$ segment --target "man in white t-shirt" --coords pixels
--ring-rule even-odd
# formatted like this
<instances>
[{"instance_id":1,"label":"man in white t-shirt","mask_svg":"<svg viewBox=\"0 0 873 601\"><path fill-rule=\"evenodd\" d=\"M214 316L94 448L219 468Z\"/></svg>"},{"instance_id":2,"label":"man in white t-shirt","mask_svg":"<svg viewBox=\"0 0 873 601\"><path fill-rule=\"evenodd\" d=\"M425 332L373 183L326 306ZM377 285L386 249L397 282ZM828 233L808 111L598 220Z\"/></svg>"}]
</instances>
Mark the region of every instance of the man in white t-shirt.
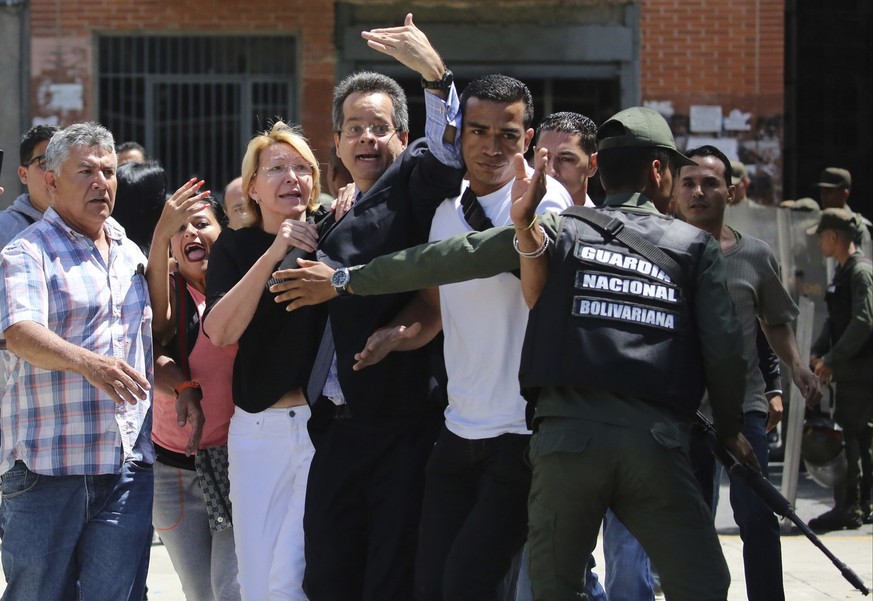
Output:
<instances>
[{"instance_id":1,"label":"man in white t-shirt","mask_svg":"<svg viewBox=\"0 0 873 601\"><path fill-rule=\"evenodd\" d=\"M528 311L518 279L512 272L426 290L393 322L394 327L376 333L360 356L359 369L378 360L391 350L406 350L424 344L443 328L449 402L445 412L445 425L429 459L416 565L416 598L421 600L494 598L512 561L525 542L527 527L527 504L531 473L524 459L531 433L525 422L525 402L519 391L518 368ZM434 241L472 230L511 224L509 213L514 177L512 157L527 150L533 136L533 105L529 90L522 82L502 75L488 75L472 81L459 99L463 119L459 146L468 172L459 197L446 199L437 209L428 238ZM560 211L572 205L569 193L551 177L538 211Z\"/></svg>"}]
</instances>

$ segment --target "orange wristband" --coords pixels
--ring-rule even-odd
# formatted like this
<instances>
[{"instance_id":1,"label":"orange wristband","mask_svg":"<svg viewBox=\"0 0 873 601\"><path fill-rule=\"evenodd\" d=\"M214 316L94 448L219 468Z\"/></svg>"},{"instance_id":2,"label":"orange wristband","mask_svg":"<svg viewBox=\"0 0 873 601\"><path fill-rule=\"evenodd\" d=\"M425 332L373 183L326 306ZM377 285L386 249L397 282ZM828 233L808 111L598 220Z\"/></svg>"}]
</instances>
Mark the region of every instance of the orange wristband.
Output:
<instances>
[{"instance_id":1,"label":"orange wristband","mask_svg":"<svg viewBox=\"0 0 873 601\"><path fill-rule=\"evenodd\" d=\"M174 396L177 400L182 391L188 389L201 389L200 384L196 381L190 380L184 382L180 384L174 388Z\"/></svg>"}]
</instances>

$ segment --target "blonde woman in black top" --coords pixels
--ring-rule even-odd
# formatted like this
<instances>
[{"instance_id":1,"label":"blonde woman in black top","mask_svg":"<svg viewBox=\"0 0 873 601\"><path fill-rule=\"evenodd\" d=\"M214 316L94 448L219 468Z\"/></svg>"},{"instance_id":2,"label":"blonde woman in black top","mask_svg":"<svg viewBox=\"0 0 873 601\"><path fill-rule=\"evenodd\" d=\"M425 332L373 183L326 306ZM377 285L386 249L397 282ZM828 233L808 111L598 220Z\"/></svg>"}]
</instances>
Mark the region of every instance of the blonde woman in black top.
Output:
<instances>
[{"instance_id":1,"label":"blonde woman in black top","mask_svg":"<svg viewBox=\"0 0 873 601\"><path fill-rule=\"evenodd\" d=\"M232 505L242 600L306 599L302 589L304 558L302 522L307 475L314 450L306 428L310 412L303 395L326 318L323 310L287 312L268 289L270 277L290 251L303 255L314 251L317 238L317 222L326 212L315 202L320 192L318 164L305 139L296 130L281 122L256 137L249 143L241 168L246 209L253 218L250 227L223 231L212 250L207 278L207 314L203 329L216 345L239 344L233 377L233 396L236 407L230 426L228 442Z\"/></svg>"}]
</instances>

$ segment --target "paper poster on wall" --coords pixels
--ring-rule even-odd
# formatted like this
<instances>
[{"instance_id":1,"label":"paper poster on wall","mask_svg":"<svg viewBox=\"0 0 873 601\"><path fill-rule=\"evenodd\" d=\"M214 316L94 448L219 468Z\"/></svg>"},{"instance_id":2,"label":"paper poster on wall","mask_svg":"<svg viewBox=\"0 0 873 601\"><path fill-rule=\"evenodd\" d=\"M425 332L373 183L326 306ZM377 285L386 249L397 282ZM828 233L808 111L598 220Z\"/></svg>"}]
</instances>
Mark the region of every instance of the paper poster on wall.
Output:
<instances>
[{"instance_id":1,"label":"paper poster on wall","mask_svg":"<svg viewBox=\"0 0 873 601\"><path fill-rule=\"evenodd\" d=\"M82 111L84 106L83 97L83 85L74 83L72 84L52 84L48 86L49 94L51 99L46 108L49 110L62 111Z\"/></svg>"},{"instance_id":2,"label":"paper poster on wall","mask_svg":"<svg viewBox=\"0 0 873 601\"><path fill-rule=\"evenodd\" d=\"M692 105L690 108L690 131L697 133L720 133L722 130L722 107L717 105Z\"/></svg>"},{"instance_id":3,"label":"paper poster on wall","mask_svg":"<svg viewBox=\"0 0 873 601\"><path fill-rule=\"evenodd\" d=\"M738 109L733 109L724 120L724 129L727 131L751 131L751 126L749 122L751 118L751 113L747 112L743 112Z\"/></svg>"}]
</instances>

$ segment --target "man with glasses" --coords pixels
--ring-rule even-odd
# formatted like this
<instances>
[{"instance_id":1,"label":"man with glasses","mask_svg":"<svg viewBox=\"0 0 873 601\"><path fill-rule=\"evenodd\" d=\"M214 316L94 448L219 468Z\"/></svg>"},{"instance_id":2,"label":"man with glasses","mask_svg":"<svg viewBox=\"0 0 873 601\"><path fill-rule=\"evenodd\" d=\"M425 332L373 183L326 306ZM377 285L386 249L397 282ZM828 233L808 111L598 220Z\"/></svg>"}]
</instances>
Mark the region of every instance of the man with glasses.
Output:
<instances>
[{"instance_id":1,"label":"man with glasses","mask_svg":"<svg viewBox=\"0 0 873 601\"><path fill-rule=\"evenodd\" d=\"M28 190L15 199L11 206L0 213L0 248L5 246L24 229L42 217L50 202L49 192L45 179L45 151L49 141L59 128L53 125L37 125L28 130L22 138L20 145L20 164L18 174L20 181Z\"/></svg>"},{"instance_id":2,"label":"man with glasses","mask_svg":"<svg viewBox=\"0 0 873 601\"><path fill-rule=\"evenodd\" d=\"M27 187L27 191L18 196L9 207L0 213L0 250L4 247L23 230L40 219L50 203L50 197L45 177L45 151L50 139L60 128L53 125L37 125L28 130L22 138L20 145L20 165L18 169L18 175L22 184ZM0 394L5 387L5 372L0 368ZM5 353L6 344L4 339L0 338L0 360Z\"/></svg>"},{"instance_id":3,"label":"man with glasses","mask_svg":"<svg viewBox=\"0 0 873 601\"><path fill-rule=\"evenodd\" d=\"M314 412L308 426L316 449L309 476L304 522L307 565L303 588L311 601L407 601L413 598L413 567L426 461L440 427L443 396L433 374L440 368L439 347L432 344L407 353L397 353L371 369L354 371L355 353L360 351L373 331L386 325L411 298L409 293L367 298L346 297L329 304L329 323L315 364L307 391ZM335 87L332 111L336 153L351 174L356 188L356 201L341 218L329 217L318 243L318 259L333 266L354 264L425 241L435 209L443 199L458 192L463 171L440 163L423 139L408 145L408 113L404 91L392 78L364 71L347 77ZM418 28L409 34L390 35L391 55L421 75L428 97L448 97L452 75ZM436 140L441 140L449 122L427 97L428 119L436 123Z\"/></svg>"}]
</instances>

